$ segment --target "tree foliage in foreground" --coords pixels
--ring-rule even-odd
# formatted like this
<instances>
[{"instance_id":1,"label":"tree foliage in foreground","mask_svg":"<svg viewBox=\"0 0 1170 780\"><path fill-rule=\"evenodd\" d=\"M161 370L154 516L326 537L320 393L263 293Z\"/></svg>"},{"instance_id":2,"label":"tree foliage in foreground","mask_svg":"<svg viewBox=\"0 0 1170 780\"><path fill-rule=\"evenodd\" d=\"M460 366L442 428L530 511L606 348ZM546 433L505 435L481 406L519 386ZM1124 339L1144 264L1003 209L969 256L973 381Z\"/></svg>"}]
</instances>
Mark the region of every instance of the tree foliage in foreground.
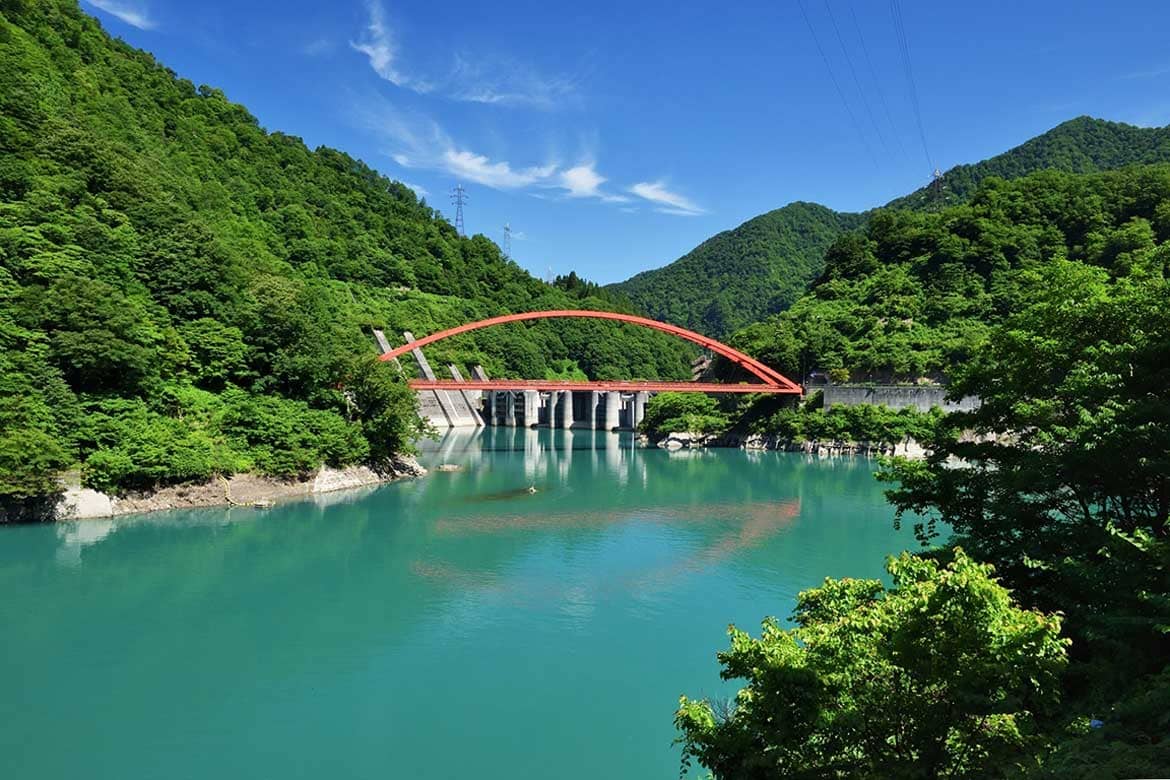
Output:
<instances>
[{"instance_id":1,"label":"tree foliage in foreground","mask_svg":"<svg viewBox=\"0 0 1170 780\"><path fill-rule=\"evenodd\" d=\"M991 577L992 570L956 548L946 564L906 554L887 563L893 586L886 589L879 580L826 580L821 587L800 593L794 619L798 627L784 631L774 619L765 620L759 639L731 627L731 649L719 654L723 678L745 680L728 713L720 715L710 702L682 698L676 718L686 759L695 759L719 778L980 778L1009 777L1037 763L1046 741L1041 726L1050 717L1059 698L1059 676L1065 664L1065 640L1059 639L1060 619L1018 607L1005 587Z\"/></svg>"},{"instance_id":2,"label":"tree foliage in foreground","mask_svg":"<svg viewBox=\"0 0 1170 780\"><path fill-rule=\"evenodd\" d=\"M1082 713L1105 721L1104 729L1069 734L1053 763L1068 768L1070 756L1095 756L1121 776L1145 776L1160 756L1162 775L1170 768L1170 719L1164 711L1146 719L1152 701L1167 701L1170 652L1170 285L1161 266L1141 268L1124 278L1111 280L1105 270L1062 261L1037 273L1034 302L999 328L986 349L957 377L954 393L978 392L984 403L978 411L955 416L949 430L932 442L933 454L924 462L897 461L886 477L899 483L889 494L898 511L920 514L919 536L933 538L938 520L949 525L972 554L995 565L1023 603L1035 608L1064 612L1073 661L1064 681L1068 699ZM963 427L976 433L976 438L955 435Z\"/></svg>"},{"instance_id":3,"label":"tree foliage in foreground","mask_svg":"<svg viewBox=\"0 0 1170 780\"><path fill-rule=\"evenodd\" d=\"M1051 778L1115 778L1165 776L1170 769L1170 382L1170 284L1160 250L1133 252L1124 268L1060 259L1027 269L1020 281L1029 292L992 332L984 347L955 373L952 394L981 396L979 410L949 415L932 429L926 461L894 459L882 477L896 484L887 494L901 518L913 521L922 542L960 544L966 555L948 546L925 553L909 571L946 571L931 562L978 560L994 567L1000 589L1018 604L1003 614L1031 615L1055 629L1057 613L1067 642L1068 665L1047 668L1058 680L1033 675L1040 651L979 653L983 643L1006 635L987 623L987 611L961 593L935 604L949 616L921 632L928 597L899 612L904 571L894 568L895 590L883 593L877 584L836 583L802 597L792 634L768 623L761 641L734 632L732 651L724 656L725 676L746 678L748 685L725 722L706 706L685 700L678 716L688 754L721 777L809 776L914 777L1010 775ZM1005 732L996 705L1013 689L1030 717L1013 719ZM965 671L990 675L982 683L958 689L935 683ZM990 714L973 732L968 709L931 709L957 692L971 712ZM987 679L1016 680L1024 673L1041 697ZM897 637L921 637L914 654L900 653ZM953 636L976 656L958 659ZM906 696L925 685L925 699ZM1060 693L1060 710L1046 707ZM896 748L913 745L909 758Z\"/></svg>"}]
</instances>

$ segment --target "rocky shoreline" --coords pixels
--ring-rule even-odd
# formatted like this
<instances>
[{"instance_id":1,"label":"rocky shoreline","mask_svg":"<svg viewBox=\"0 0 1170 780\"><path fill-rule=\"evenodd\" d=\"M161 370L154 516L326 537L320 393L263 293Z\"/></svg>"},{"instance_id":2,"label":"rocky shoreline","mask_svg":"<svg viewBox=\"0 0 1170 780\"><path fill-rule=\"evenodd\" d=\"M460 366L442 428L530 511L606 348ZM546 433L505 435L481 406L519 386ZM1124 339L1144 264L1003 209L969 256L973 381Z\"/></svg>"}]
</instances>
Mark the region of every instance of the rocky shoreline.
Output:
<instances>
[{"instance_id":1,"label":"rocky shoreline","mask_svg":"<svg viewBox=\"0 0 1170 780\"><path fill-rule=\"evenodd\" d=\"M190 483L116 495L108 494L75 484L67 485L61 493L39 503L0 507L0 522L47 522L106 518L165 510L225 506L265 507L281 502L337 491L386 483L400 479L424 476L427 472L412 456L398 456L375 467L364 465L337 469L324 466L311 476L303 479L283 480L252 474L242 474L217 478L201 483Z\"/></svg>"},{"instance_id":2,"label":"rocky shoreline","mask_svg":"<svg viewBox=\"0 0 1170 780\"><path fill-rule=\"evenodd\" d=\"M757 451L766 450L801 453L823 457L850 456L874 457L879 456L898 456L922 460L926 455L926 450L915 440L909 437L896 443L863 441L795 441L775 435L733 433L717 435L683 433L668 433L656 443L657 447L669 450L692 449L714 447L738 448Z\"/></svg>"}]
</instances>

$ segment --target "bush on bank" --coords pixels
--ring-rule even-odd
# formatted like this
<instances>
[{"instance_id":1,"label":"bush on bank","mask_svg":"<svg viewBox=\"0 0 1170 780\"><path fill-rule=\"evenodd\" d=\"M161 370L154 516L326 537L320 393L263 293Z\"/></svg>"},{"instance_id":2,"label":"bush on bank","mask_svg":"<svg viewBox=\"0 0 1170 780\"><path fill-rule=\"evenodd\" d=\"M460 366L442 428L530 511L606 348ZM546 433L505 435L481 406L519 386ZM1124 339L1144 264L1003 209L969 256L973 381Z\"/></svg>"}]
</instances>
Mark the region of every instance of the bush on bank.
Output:
<instances>
[{"instance_id":1,"label":"bush on bank","mask_svg":"<svg viewBox=\"0 0 1170 780\"><path fill-rule=\"evenodd\" d=\"M886 564L894 585L886 589L880 580L826 579L821 587L800 593L794 617L796 628L785 631L774 618L765 619L760 639L732 626L730 649L719 654L723 679L743 679L746 684L723 716L707 701L682 698L675 718L684 748L684 770L694 758L720 778L810 777L909 778L948 777L1012 777L1023 764L1036 765L1048 742L1036 725L1050 721L1060 697L1059 677L1066 665L1067 639L1059 638L1061 618L1021 608L985 566L955 548L946 564L904 553Z\"/></svg>"},{"instance_id":2,"label":"bush on bank","mask_svg":"<svg viewBox=\"0 0 1170 780\"><path fill-rule=\"evenodd\" d=\"M776 408L776 400L765 396L742 401L727 410L713 397L691 393L663 393L649 400L640 430L652 436L678 432L719 435L737 431L778 437L795 443L811 441L876 442L894 444L909 438L922 441L930 437L946 416L938 408L925 413L914 409L895 410L878 406L839 406L826 410L820 407L820 394L813 394L803 406Z\"/></svg>"},{"instance_id":3,"label":"bush on bank","mask_svg":"<svg viewBox=\"0 0 1170 780\"><path fill-rule=\"evenodd\" d=\"M662 434L676 432L684 432L698 434L717 434L726 431L730 423L728 415L721 411L718 401L713 397L697 393L665 392L651 398L647 403L644 417L639 430L651 434Z\"/></svg>"}]
</instances>

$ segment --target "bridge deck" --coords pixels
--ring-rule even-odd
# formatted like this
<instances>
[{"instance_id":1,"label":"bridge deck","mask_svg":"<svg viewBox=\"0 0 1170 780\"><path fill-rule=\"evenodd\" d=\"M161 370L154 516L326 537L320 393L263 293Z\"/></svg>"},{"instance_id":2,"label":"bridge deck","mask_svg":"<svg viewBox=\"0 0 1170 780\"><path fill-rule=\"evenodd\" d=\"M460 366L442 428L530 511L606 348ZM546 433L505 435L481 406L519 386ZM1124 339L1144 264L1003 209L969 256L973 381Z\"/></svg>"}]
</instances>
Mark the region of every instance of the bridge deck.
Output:
<instances>
[{"instance_id":1,"label":"bridge deck","mask_svg":"<svg viewBox=\"0 0 1170 780\"><path fill-rule=\"evenodd\" d=\"M566 380L513 380L501 379L481 380L475 379L459 382L444 380L412 379L408 385L417 390L469 390L520 391L524 390L547 391L610 391L633 392L674 392L731 393L800 394L801 388L762 384L732 384L693 382L629 381L593 381L585 382Z\"/></svg>"}]
</instances>

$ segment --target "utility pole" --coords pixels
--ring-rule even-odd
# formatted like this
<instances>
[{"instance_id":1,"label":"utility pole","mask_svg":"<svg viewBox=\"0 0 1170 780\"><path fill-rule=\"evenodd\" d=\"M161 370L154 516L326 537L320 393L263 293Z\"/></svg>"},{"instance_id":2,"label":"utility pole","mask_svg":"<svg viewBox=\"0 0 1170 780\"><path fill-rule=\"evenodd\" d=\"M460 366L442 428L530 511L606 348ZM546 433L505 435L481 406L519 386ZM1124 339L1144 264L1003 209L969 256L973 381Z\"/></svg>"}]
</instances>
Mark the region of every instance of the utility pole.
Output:
<instances>
[{"instance_id":1,"label":"utility pole","mask_svg":"<svg viewBox=\"0 0 1170 780\"><path fill-rule=\"evenodd\" d=\"M933 173L932 181L930 186L933 194L936 199L941 197L943 189L943 175L941 171L936 168Z\"/></svg>"},{"instance_id":2,"label":"utility pole","mask_svg":"<svg viewBox=\"0 0 1170 780\"><path fill-rule=\"evenodd\" d=\"M504 226L504 244L503 248L505 257L511 258L511 244L512 232L510 226L507 222Z\"/></svg>"},{"instance_id":3,"label":"utility pole","mask_svg":"<svg viewBox=\"0 0 1170 780\"><path fill-rule=\"evenodd\" d=\"M455 219L455 227L459 235L465 235L463 211L463 207L468 198L465 188L461 184L457 184L452 190L450 196L452 204L456 206Z\"/></svg>"}]
</instances>

